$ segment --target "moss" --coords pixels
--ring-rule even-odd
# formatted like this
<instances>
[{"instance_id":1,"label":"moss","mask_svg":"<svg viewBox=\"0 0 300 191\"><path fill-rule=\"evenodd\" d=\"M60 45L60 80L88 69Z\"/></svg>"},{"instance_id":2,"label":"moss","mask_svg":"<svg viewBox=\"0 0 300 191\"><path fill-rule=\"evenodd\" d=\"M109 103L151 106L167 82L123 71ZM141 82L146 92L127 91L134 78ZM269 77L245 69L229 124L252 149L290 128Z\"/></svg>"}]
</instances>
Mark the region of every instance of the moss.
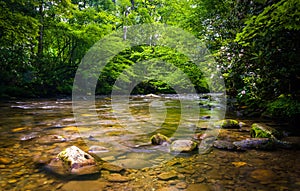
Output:
<instances>
[{"instance_id":1,"label":"moss","mask_svg":"<svg viewBox=\"0 0 300 191\"><path fill-rule=\"evenodd\" d=\"M253 125L252 123L252 127L250 131L250 136L254 138L275 138L280 139L282 136L282 134L278 131L275 129L265 125L261 124L254 123Z\"/></svg>"},{"instance_id":2,"label":"moss","mask_svg":"<svg viewBox=\"0 0 300 191\"><path fill-rule=\"evenodd\" d=\"M163 143L164 142L170 142L170 139L164 135L163 135L159 133L158 133L154 135L150 138L151 143L154 145L159 145Z\"/></svg>"},{"instance_id":3,"label":"moss","mask_svg":"<svg viewBox=\"0 0 300 191\"><path fill-rule=\"evenodd\" d=\"M221 120L215 123L215 126L220 127L226 129L236 129L240 128L239 122L237 120L229 119L224 119L226 120Z\"/></svg>"}]
</instances>

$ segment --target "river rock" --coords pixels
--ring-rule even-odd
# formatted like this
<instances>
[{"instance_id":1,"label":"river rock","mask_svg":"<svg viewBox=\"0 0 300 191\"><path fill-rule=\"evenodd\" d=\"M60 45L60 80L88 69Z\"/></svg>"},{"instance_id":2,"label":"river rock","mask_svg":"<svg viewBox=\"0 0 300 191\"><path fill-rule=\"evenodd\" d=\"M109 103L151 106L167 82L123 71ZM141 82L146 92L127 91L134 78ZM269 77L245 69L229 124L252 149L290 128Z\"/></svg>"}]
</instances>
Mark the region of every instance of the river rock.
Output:
<instances>
[{"instance_id":1,"label":"river rock","mask_svg":"<svg viewBox=\"0 0 300 191\"><path fill-rule=\"evenodd\" d=\"M161 180L168 180L177 178L177 172L173 170L172 171L166 172L164 172L158 175L158 178Z\"/></svg>"},{"instance_id":2,"label":"river rock","mask_svg":"<svg viewBox=\"0 0 300 191\"><path fill-rule=\"evenodd\" d=\"M250 132L250 136L254 138L274 138L278 139L282 138L282 134L280 132L273 128L264 124L257 123L253 123L255 124L252 124Z\"/></svg>"},{"instance_id":3,"label":"river rock","mask_svg":"<svg viewBox=\"0 0 300 191\"><path fill-rule=\"evenodd\" d=\"M107 170L111 172L120 172L125 169L121 167L110 163L105 163L102 165L102 169Z\"/></svg>"},{"instance_id":4,"label":"river rock","mask_svg":"<svg viewBox=\"0 0 300 191\"><path fill-rule=\"evenodd\" d=\"M232 142L223 140L216 140L215 142L214 140L213 146L216 148L220 149L233 150L237 149L237 148Z\"/></svg>"},{"instance_id":5,"label":"river rock","mask_svg":"<svg viewBox=\"0 0 300 191\"><path fill-rule=\"evenodd\" d=\"M2 157L0 159L0 164L10 164L12 160L10 158Z\"/></svg>"},{"instance_id":6,"label":"river rock","mask_svg":"<svg viewBox=\"0 0 300 191\"><path fill-rule=\"evenodd\" d=\"M250 173L250 177L251 177L261 182L266 182L271 183L275 181L273 180L275 180L277 176L276 175L272 170L264 169L257 169L255 170Z\"/></svg>"},{"instance_id":7,"label":"river rock","mask_svg":"<svg viewBox=\"0 0 300 191\"><path fill-rule=\"evenodd\" d=\"M274 139L268 138L249 138L247 139L233 142L234 145L240 149L263 149L267 150L274 149L276 145L276 143Z\"/></svg>"},{"instance_id":8,"label":"river rock","mask_svg":"<svg viewBox=\"0 0 300 191\"><path fill-rule=\"evenodd\" d=\"M154 145L160 145L166 142L169 143L170 141L170 139L164 135L163 135L159 133L158 133L154 135L150 138L151 143Z\"/></svg>"},{"instance_id":9,"label":"river rock","mask_svg":"<svg viewBox=\"0 0 300 191\"><path fill-rule=\"evenodd\" d=\"M106 152L110 151L106 148L101 146L94 145L90 147L88 152L91 153L100 153Z\"/></svg>"},{"instance_id":10,"label":"river rock","mask_svg":"<svg viewBox=\"0 0 300 191\"><path fill-rule=\"evenodd\" d=\"M215 126L220 128L229 129L240 129L240 125L238 121L237 120L229 119L224 119L226 120L221 120L216 122L214 125Z\"/></svg>"},{"instance_id":11,"label":"river rock","mask_svg":"<svg viewBox=\"0 0 300 191\"><path fill-rule=\"evenodd\" d=\"M75 146L71 146L58 154L56 158L52 159L50 163L46 166L49 170L60 175L81 175L98 173L99 169L96 165L95 159L92 156Z\"/></svg>"},{"instance_id":12,"label":"river rock","mask_svg":"<svg viewBox=\"0 0 300 191\"><path fill-rule=\"evenodd\" d=\"M21 136L20 139L22 141L26 141L34 139L38 137L39 137L37 132L31 132L31 133Z\"/></svg>"},{"instance_id":13,"label":"river rock","mask_svg":"<svg viewBox=\"0 0 300 191\"><path fill-rule=\"evenodd\" d=\"M173 141L170 147L170 150L173 152L190 152L196 149L197 145L197 143L193 141L189 140L176 140L174 141Z\"/></svg>"},{"instance_id":14,"label":"river rock","mask_svg":"<svg viewBox=\"0 0 300 191\"><path fill-rule=\"evenodd\" d=\"M161 96L154 94L148 94L143 97L145 98L161 98Z\"/></svg>"},{"instance_id":15,"label":"river rock","mask_svg":"<svg viewBox=\"0 0 300 191\"><path fill-rule=\"evenodd\" d=\"M126 182L130 181L130 178L125 176L123 176L119 174L113 173L115 174L111 174L107 176L107 180L111 182Z\"/></svg>"},{"instance_id":16,"label":"river rock","mask_svg":"<svg viewBox=\"0 0 300 191\"><path fill-rule=\"evenodd\" d=\"M101 182L97 180L89 180L79 181L75 180L77 181L69 181L65 184L63 185L61 189L64 191L98 191L104 190L104 189L107 185L107 183L105 182Z\"/></svg>"}]
</instances>

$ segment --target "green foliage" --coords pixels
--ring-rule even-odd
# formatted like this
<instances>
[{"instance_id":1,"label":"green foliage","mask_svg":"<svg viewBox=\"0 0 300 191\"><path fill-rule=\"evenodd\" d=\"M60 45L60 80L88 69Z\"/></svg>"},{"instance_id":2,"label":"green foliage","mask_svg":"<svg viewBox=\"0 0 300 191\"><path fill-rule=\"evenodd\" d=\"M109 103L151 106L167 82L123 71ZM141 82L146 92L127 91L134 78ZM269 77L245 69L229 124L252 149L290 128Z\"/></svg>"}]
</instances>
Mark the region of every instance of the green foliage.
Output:
<instances>
[{"instance_id":1,"label":"green foliage","mask_svg":"<svg viewBox=\"0 0 300 191\"><path fill-rule=\"evenodd\" d=\"M208 85L205 80L201 70L184 55L177 52L167 47L157 46L139 46L123 51L113 58L105 67L99 79L97 87L96 93L101 94L110 94L113 86L118 89L118 85L115 84L116 78L122 81L122 87L119 87L124 89L124 83L131 84L136 80L140 80L137 85L137 87L133 89L133 94L160 93L175 93L175 89L178 91L184 91L187 84L193 83L197 92L208 92ZM187 79L182 78L186 75Z\"/></svg>"},{"instance_id":2,"label":"green foliage","mask_svg":"<svg viewBox=\"0 0 300 191\"><path fill-rule=\"evenodd\" d=\"M266 113L271 115L272 117L281 119L285 119L294 120L299 119L300 115L300 105L299 101L293 99L289 96L280 95L276 100L270 102L267 106L267 108Z\"/></svg>"}]
</instances>

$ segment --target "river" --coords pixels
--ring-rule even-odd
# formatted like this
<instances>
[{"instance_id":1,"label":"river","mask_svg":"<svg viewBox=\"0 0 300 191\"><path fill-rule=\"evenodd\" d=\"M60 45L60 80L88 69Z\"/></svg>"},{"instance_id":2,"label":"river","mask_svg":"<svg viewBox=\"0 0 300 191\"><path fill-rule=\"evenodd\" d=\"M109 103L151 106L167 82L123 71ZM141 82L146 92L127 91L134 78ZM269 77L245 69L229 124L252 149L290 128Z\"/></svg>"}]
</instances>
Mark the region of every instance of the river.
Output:
<instances>
[{"instance_id":1,"label":"river","mask_svg":"<svg viewBox=\"0 0 300 191\"><path fill-rule=\"evenodd\" d=\"M125 104L129 105L123 111L121 106L123 102L111 104L111 99L106 97L98 97L95 102L96 107L91 109L96 115L89 113L80 113L81 118L74 118L71 99L55 99L11 101L1 101L0 106L0 190L48 190L59 190L63 191L80 190L152 190L188 190L192 191L209 190L232 190L236 191L257 190L300 190L300 165L299 161L300 153L298 149L277 149L270 151L253 149L245 151L230 151L211 148L210 152L204 153L195 152L186 154L178 154L171 153L163 146L148 146L151 135L161 133L173 139L193 139L195 134L207 131L212 123L223 118L225 106L219 102L217 97L204 96L204 98L191 99L187 95L184 104L176 95L159 97L133 96ZM99 174L79 177L61 177L47 171L43 165L39 165L36 161L48 161L53 158L64 149L74 144L83 150L90 153L98 159L122 166L124 170L118 173L127 178L122 181L112 181L107 177L116 173L106 169L102 169ZM249 138L249 129L252 123L257 122L271 123L273 122L257 119L236 119L243 123L243 130L222 130L217 138L238 140ZM99 147L108 149L103 151L92 150Z\"/></svg>"}]
</instances>

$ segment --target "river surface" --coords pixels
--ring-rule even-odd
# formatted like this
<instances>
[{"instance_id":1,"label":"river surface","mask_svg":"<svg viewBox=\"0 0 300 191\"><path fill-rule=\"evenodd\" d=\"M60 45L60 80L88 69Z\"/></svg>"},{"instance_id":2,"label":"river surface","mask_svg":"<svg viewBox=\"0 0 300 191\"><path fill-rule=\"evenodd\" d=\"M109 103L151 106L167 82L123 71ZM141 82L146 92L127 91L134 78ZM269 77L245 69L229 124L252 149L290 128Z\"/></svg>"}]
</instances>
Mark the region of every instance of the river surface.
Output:
<instances>
[{"instance_id":1,"label":"river surface","mask_svg":"<svg viewBox=\"0 0 300 191\"><path fill-rule=\"evenodd\" d=\"M113 105L110 98L98 97L95 102L96 107L89 108L89 112L79 112L80 117L74 118L71 99L64 99L9 101L0 103L0 190L60 190L65 191L80 190L152 190L190 190L194 191L209 190L234 190L238 191L255 190L300 190L300 150L277 149L270 151L259 150L235 151L222 150L211 148L209 152L203 153L198 151L185 154L176 154L169 152L168 146L154 146L148 145L151 135L158 133L164 134L173 140L180 139L192 140L199 133L204 133L209 130L214 122L223 119L226 108L217 95L197 98L189 96L182 99L175 95L160 97L132 96L128 102L116 101ZM61 177L49 172L41 165L37 164L37 160L47 162L56 156L60 152L73 144L96 157L97 160L104 161L124 167L123 171L117 172L107 169L102 169L99 174L79 177ZM244 124L242 130L220 130L217 139L240 140L250 137L249 130L252 123L256 122L273 123L269 121L237 119ZM125 179L112 181L109 176L119 173Z\"/></svg>"}]
</instances>

